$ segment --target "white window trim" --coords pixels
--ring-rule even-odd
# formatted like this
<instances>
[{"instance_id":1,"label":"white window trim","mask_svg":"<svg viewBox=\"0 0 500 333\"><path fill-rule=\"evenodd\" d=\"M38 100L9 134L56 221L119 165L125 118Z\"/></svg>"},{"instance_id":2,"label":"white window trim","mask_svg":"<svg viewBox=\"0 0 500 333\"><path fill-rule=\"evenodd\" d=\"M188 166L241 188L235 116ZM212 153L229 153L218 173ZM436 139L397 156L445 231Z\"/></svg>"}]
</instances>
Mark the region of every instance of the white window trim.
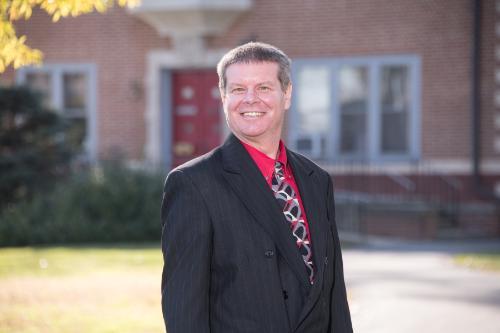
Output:
<instances>
[{"instance_id":1,"label":"white window trim","mask_svg":"<svg viewBox=\"0 0 500 333\"><path fill-rule=\"evenodd\" d=\"M413 55L391 55L385 56L344 57L330 58L293 59L292 76L297 77L301 66L324 66L330 69L331 94L333 103L331 107L332 116L330 126L331 130L326 140L326 163L348 162L366 162L387 163L401 161L409 161L414 162L421 159L421 147L420 143L421 131L420 111L421 107L421 62L420 57ZM408 66L410 78L410 103L409 152L405 154L381 154L380 117L379 89L380 69L384 65L401 65ZM338 75L340 68L345 65L364 66L368 69L369 81L368 132L367 140L368 146L368 154L362 157L352 155L340 154L339 146L340 142L340 113L338 99ZM293 149L297 150L296 143L298 138L303 137L304 133L299 133L298 128L297 94L293 94L289 120L288 142ZM313 148L314 154L310 155L311 158L318 158L318 149Z\"/></svg>"},{"instance_id":2,"label":"white window trim","mask_svg":"<svg viewBox=\"0 0 500 333\"><path fill-rule=\"evenodd\" d=\"M16 84L24 84L26 81L26 75L34 72L38 73L43 72L52 74L51 87L51 102L59 113L62 109L63 103L63 87L62 78L64 73L84 73L87 77L87 89L88 113L86 118L87 122L87 136L85 140L85 153L91 163L97 162L98 151L97 114L97 70L95 64L52 63L48 63L38 67L23 67L16 71Z\"/></svg>"}]
</instances>

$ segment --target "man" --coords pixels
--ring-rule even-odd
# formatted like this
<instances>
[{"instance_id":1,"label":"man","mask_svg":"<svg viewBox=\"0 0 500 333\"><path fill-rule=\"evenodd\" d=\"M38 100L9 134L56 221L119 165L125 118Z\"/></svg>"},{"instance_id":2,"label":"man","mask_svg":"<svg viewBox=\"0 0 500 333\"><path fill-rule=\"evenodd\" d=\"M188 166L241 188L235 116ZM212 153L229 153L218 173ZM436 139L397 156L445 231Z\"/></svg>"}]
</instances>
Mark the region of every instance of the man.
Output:
<instances>
[{"instance_id":1,"label":"man","mask_svg":"<svg viewBox=\"0 0 500 333\"><path fill-rule=\"evenodd\" d=\"M309 160L287 149L280 140L286 111L290 106L292 87L290 79L290 59L279 49L263 43L249 43L229 51L218 64L219 86L227 122L232 133L222 146L173 170L166 179L162 208L162 248L164 259L162 282L162 310L168 333L238 333L242 332L263 333L301 332L306 333L353 332L346 296L341 253L334 216L334 204L332 183L329 175Z\"/></svg>"}]
</instances>

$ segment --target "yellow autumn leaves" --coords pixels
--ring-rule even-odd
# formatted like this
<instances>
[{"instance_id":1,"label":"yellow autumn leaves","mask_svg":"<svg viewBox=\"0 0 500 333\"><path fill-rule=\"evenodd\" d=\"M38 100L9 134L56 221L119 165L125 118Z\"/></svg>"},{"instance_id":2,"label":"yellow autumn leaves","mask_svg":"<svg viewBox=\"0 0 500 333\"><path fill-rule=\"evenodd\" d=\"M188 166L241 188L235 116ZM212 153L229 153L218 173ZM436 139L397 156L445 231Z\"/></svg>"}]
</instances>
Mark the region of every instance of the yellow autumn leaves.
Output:
<instances>
[{"instance_id":1,"label":"yellow autumn leaves","mask_svg":"<svg viewBox=\"0 0 500 333\"><path fill-rule=\"evenodd\" d=\"M0 0L0 73L4 72L9 66L16 68L26 65L39 64L42 59L42 54L40 50L30 48L26 43L26 36L17 36L13 22L20 19L28 20L31 17L33 8L38 7L45 11L51 16L53 21L56 22L62 17L75 16L88 13L95 11L104 12L116 3L120 6L127 6L132 7L138 5L141 0Z\"/></svg>"}]
</instances>

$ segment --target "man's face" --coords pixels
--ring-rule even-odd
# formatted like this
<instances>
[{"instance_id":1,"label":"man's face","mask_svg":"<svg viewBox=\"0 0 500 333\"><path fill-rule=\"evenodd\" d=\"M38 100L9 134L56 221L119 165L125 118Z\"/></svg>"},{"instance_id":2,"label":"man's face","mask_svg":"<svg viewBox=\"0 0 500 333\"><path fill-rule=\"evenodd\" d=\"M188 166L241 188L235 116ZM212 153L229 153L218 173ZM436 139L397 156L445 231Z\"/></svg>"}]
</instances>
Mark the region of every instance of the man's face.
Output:
<instances>
[{"instance_id":1,"label":"man's face","mask_svg":"<svg viewBox=\"0 0 500 333\"><path fill-rule=\"evenodd\" d=\"M226 67L226 86L225 91L221 91L222 100L228 125L232 131L240 140L258 147L264 147L275 142L280 138L286 110L290 107L291 84L284 93L278 78L278 64L273 62L259 62L255 63L237 63Z\"/></svg>"}]
</instances>

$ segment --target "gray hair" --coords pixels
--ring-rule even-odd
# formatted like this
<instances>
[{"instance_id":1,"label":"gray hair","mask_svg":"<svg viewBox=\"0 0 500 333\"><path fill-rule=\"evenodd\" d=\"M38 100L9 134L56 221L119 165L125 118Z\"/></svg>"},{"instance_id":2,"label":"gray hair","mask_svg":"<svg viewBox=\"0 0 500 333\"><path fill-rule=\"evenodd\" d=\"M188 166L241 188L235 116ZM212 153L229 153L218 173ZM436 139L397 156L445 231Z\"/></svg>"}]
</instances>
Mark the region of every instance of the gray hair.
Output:
<instances>
[{"instance_id":1,"label":"gray hair","mask_svg":"<svg viewBox=\"0 0 500 333\"><path fill-rule=\"evenodd\" d=\"M219 87L223 92L226 87L226 70L230 65L238 63L247 63L270 62L276 63L279 67L278 74L278 79L281 85L282 90L286 91L291 81L291 72L290 74L291 61L289 57L282 51L276 47L271 45L259 42L250 42L233 49L226 53L221 59L217 65L217 71L219 79Z\"/></svg>"}]
</instances>

